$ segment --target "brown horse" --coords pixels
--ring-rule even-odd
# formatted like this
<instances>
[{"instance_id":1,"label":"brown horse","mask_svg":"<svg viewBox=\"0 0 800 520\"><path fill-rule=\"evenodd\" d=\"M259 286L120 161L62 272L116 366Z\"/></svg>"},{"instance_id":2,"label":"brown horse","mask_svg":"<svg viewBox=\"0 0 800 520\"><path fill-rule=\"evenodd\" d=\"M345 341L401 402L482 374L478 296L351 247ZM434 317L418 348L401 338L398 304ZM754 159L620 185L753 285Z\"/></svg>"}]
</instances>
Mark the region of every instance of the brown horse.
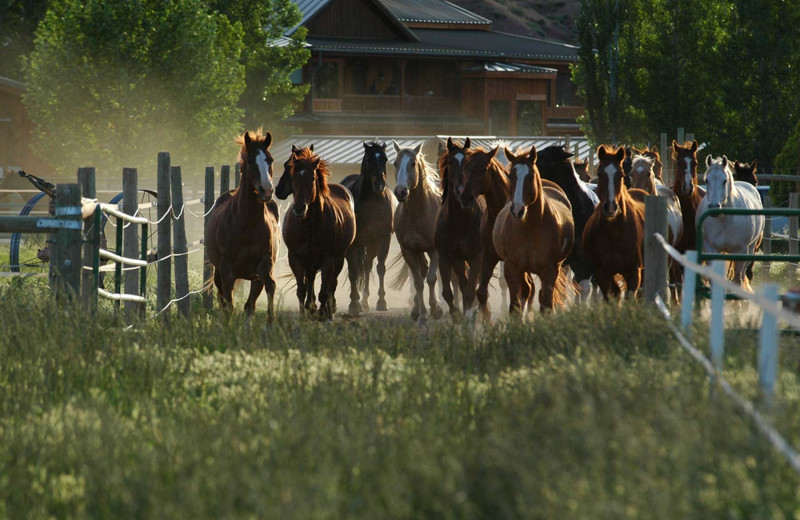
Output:
<instances>
[{"instance_id":1,"label":"brown horse","mask_svg":"<svg viewBox=\"0 0 800 520\"><path fill-rule=\"evenodd\" d=\"M464 191L463 168L468 158L474 151L470 149L471 142L467 136L463 146L457 146L448 136L446 152L439 158L438 164L442 180L442 204L436 219L435 243L439 254L439 269L443 296L448 305L450 314L455 321L461 318L454 301L454 297L450 282L452 272L457 278L462 298L464 313L468 312L474 303L476 286L481 268L481 251L480 223L487 206L483 198L478 198L472 208L464 209L458 201L459 194Z\"/></svg>"},{"instance_id":2,"label":"brown horse","mask_svg":"<svg viewBox=\"0 0 800 520\"><path fill-rule=\"evenodd\" d=\"M735 161L734 166L734 176L736 181L741 181L746 182L754 186L758 186L758 179L756 174L757 168L757 160L755 159L750 163L740 163L739 161Z\"/></svg>"},{"instance_id":3,"label":"brown horse","mask_svg":"<svg viewBox=\"0 0 800 520\"><path fill-rule=\"evenodd\" d=\"M673 140L673 159L675 163L675 176L672 190L677 195L680 202L683 221L683 235L676 247L682 254L687 250L696 249L696 233L695 216L699 205L705 194L705 190L698 187L697 174L697 156L698 144L696 140L691 143L685 143L683 147Z\"/></svg>"},{"instance_id":4,"label":"brown horse","mask_svg":"<svg viewBox=\"0 0 800 520\"><path fill-rule=\"evenodd\" d=\"M510 302L509 313L519 314L526 272L538 275L542 283L539 295L540 309L543 312L563 303L566 297L567 278L562 268L562 264L572 250L575 233L571 204L563 190L554 183L542 180L536 165L536 149L532 146L529 153L516 155L505 148L506 156L510 163L511 186L513 195L512 202L505 205L498 215L493 230L493 240L496 250L505 261L504 274L509 290Z\"/></svg>"},{"instance_id":5,"label":"brown horse","mask_svg":"<svg viewBox=\"0 0 800 520\"><path fill-rule=\"evenodd\" d=\"M583 247L586 255L595 267L595 279L607 302L610 295L619 296L620 289L614 278L616 274L621 274L625 281L627 292L635 297L641 284L641 277L643 265L644 219L644 197L648 194L638 189L628 190L623 181L623 163L625 152L624 148L613 149L600 145L597 150L598 161L598 180L597 189L600 202L587 223L583 237Z\"/></svg>"},{"instance_id":6,"label":"brown horse","mask_svg":"<svg viewBox=\"0 0 800 520\"><path fill-rule=\"evenodd\" d=\"M327 180L330 174L327 164L308 148L293 152L290 168L294 200L284 216L283 237L288 249L288 259L297 284L297 293L301 314L314 309L307 297L308 291L312 290L317 272L321 271L321 284L319 292L319 313L321 317L331 320L336 310L335 294L338 276L343 267L346 253L356 237L356 221L353 198L349 191L341 185L329 184Z\"/></svg>"},{"instance_id":7,"label":"brown horse","mask_svg":"<svg viewBox=\"0 0 800 520\"><path fill-rule=\"evenodd\" d=\"M584 182L589 182L591 178L589 172L589 160L587 159L581 160L576 158L573 161L574 168L580 180Z\"/></svg>"},{"instance_id":8,"label":"brown horse","mask_svg":"<svg viewBox=\"0 0 800 520\"><path fill-rule=\"evenodd\" d=\"M394 164L396 173L396 187L394 192L399 203L394 216L394 230L407 268L403 270L395 285L400 288L404 284L410 269L416 293L414 306L411 312L412 319L423 321L427 318L427 311L424 300L424 283L428 283L431 314L434 319L440 319L443 313L438 301L435 290L439 260L439 255L434 243L436 216L439 210L441 193L438 174L432 165L427 162L421 151L422 143L415 148L402 148L393 140L396 156ZM424 258L427 253L430 263Z\"/></svg>"},{"instance_id":9,"label":"brown horse","mask_svg":"<svg viewBox=\"0 0 800 520\"><path fill-rule=\"evenodd\" d=\"M488 305L488 289L496 264L504 259L498 254L493 241L493 232L497 216L509 200L510 190L510 182L503 166L496 158L499 146L487 152L482 149L475 149L465 161L463 170L464 182L463 189L459 194L459 201L464 209L472 209L480 196L484 197L486 208L481 218L480 233L482 252L480 277L476 293L479 306L483 316L488 321L492 320ZM532 290L532 283L529 277L525 276L522 292L522 301L526 303Z\"/></svg>"},{"instance_id":10,"label":"brown horse","mask_svg":"<svg viewBox=\"0 0 800 520\"><path fill-rule=\"evenodd\" d=\"M357 234L354 242L347 254L348 272L351 285L349 313L356 316L365 310L369 310L369 284L373 260L377 257L377 272L379 279L378 299L376 311L388 311L384 281L386 269L386 259L388 255L393 227L393 219L396 202L392 193L386 186L386 171L387 157L385 151L386 143L364 142L364 155L362 160L360 174L348 176L340 183L351 191L353 196L357 221ZM363 285L363 296L360 302L358 291Z\"/></svg>"},{"instance_id":11,"label":"brown horse","mask_svg":"<svg viewBox=\"0 0 800 520\"><path fill-rule=\"evenodd\" d=\"M248 315L253 313L257 299L264 288L268 296L268 320L274 319L274 301L275 285L273 270L278 248L278 222L277 207L273 201L272 166L273 160L269 150L273 137L268 131L265 137L259 130L251 138L251 133L247 132L236 140L241 146L239 157L241 176L240 187L219 197L206 227L204 242L209 260L214 268L214 282L217 288L220 302L223 307L232 308L233 290L236 279L251 280L250 293L244 308Z\"/></svg>"}]
</instances>

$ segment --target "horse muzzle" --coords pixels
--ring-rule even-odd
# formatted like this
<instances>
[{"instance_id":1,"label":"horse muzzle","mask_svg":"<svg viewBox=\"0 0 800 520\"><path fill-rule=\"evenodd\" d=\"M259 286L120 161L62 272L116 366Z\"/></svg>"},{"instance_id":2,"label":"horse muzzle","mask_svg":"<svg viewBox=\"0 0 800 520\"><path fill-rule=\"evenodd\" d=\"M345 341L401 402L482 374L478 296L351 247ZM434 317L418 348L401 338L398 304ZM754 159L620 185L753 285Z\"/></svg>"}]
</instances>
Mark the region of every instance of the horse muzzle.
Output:
<instances>
[{"instance_id":1,"label":"horse muzzle","mask_svg":"<svg viewBox=\"0 0 800 520\"><path fill-rule=\"evenodd\" d=\"M606 202L602 206L603 215L608 219L612 219L612 218L616 217L619 211L619 207L615 203L611 203Z\"/></svg>"},{"instance_id":2,"label":"horse muzzle","mask_svg":"<svg viewBox=\"0 0 800 520\"><path fill-rule=\"evenodd\" d=\"M709 210L713 209L717 209L721 208L721 205L719 204L709 204L708 207ZM714 214L710 215L712 218L716 218L720 216L719 214Z\"/></svg>"},{"instance_id":3,"label":"horse muzzle","mask_svg":"<svg viewBox=\"0 0 800 520\"><path fill-rule=\"evenodd\" d=\"M293 208L292 212L295 217L300 219L304 219L307 215L308 207L306 204L300 205L296 204Z\"/></svg>"},{"instance_id":4,"label":"horse muzzle","mask_svg":"<svg viewBox=\"0 0 800 520\"><path fill-rule=\"evenodd\" d=\"M519 220L521 220L525 218L527 206L523 205L512 204L511 211L512 216L513 216Z\"/></svg>"},{"instance_id":5,"label":"horse muzzle","mask_svg":"<svg viewBox=\"0 0 800 520\"><path fill-rule=\"evenodd\" d=\"M467 193L462 192L459 198L460 205L465 209L472 209L475 205L475 199L474 195Z\"/></svg>"},{"instance_id":6,"label":"horse muzzle","mask_svg":"<svg viewBox=\"0 0 800 520\"><path fill-rule=\"evenodd\" d=\"M399 202L404 202L408 199L409 193L409 192L408 188L404 187L403 188L397 187L394 191L395 196Z\"/></svg>"},{"instance_id":7,"label":"horse muzzle","mask_svg":"<svg viewBox=\"0 0 800 520\"><path fill-rule=\"evenodd\" d=\"M264 202L270 202L272 199L274 191L272 188L268 189L264 189L263 187L259 189L259 195L260 199Z\"/></svg>"}]
</instances>

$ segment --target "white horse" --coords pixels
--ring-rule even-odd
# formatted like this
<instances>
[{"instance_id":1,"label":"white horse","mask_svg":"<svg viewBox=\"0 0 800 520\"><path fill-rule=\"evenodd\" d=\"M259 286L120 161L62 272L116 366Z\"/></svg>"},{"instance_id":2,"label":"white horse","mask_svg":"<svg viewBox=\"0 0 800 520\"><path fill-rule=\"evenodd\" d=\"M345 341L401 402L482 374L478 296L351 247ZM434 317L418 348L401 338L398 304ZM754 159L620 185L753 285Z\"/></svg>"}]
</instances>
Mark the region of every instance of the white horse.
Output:
<instances>
[{"instance_id":1,"label":"white horse","mask_svg":"<svg viewBox=\"0 0 800 520\"><path fill-rule=\"evenodd\" d=\"M719 216L706 218L703 224L703 252L724 253L754 254L756 247L761 241L764 228L764 215L720 215ZM720 208L735 208L762 209L761 199L755 187L745 182L735 180L727 157L715 160L709 155L706 159L707 170L705 176L707 191L697 210L695 223L699 223L700 216L709 209ZM751 262L734 261L734 281L747 290L753 291L745 274L746 267Z\"/></svg>"}]
</instances>

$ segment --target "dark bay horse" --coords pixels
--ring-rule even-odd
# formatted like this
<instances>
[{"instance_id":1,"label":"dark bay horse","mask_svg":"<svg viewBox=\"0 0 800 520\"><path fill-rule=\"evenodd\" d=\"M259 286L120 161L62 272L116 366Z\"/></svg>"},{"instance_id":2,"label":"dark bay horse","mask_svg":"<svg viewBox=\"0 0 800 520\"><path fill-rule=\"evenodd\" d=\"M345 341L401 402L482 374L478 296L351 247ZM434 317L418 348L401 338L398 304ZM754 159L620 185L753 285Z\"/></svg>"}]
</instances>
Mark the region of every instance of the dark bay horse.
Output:
<instances>
[{"instance_id":1,"label":"dark bay horse","mask_svg":"<svg viewBox=\"0 0 800 520\"><path fill-rule=\"evenodd\" d=\"M746 182L754 186L758 186L758 179L756 174L757 168L757 160L755 159L750 163L741 163L738 161L734 161L734 176L736 181Z\"/></svg>"},{"instance_id":2,"label":"dark bay horse","mask_svg":"<svg viewBox=\"0 0 800 520\"><path fill-rule=\"evenodd\" d=\"M573 278L581 287L581 300L585 301L591 293L591 280L594 269L583 251L582 238L586 224L598 204L599 200L595 192L580 179L570 160L573 154L569 153L560 145L553 145L545 148L537 154L536 165L542 179L551 181L558 185L565 193L571 205L575 229L575 244L565 262L573 270Z\"/></svg>"},{"instance_id":3,"label":"dark bay horse","mask_svg":"<svg viewBox=\"0 0 800 520\"><path fill-rule=\"evenodd\" d=\"M348 272L351 285L349 314L356 315L365 310L369 310L369 283L373 260L377 257L377 272L379 279L378 302L375 310L388 311L384 281L386 269L386 259L388 255L393 227L393 220L396 202L392 193L386 186L386 143L364 142L364 156L362 160L360 174L348 176L340 183L350 190L354 198L357 223L357 234L354 242L347 254ZM358 291L363 284L363 297L359 303Z\"/></svg>"},{"instance_id":4,"label":"dark bay horse","mask_svg":"<svg viewBox=\"0 0 800 520\"><path fill-rule=\"evenodd\" d=\"M298 156L302 154L307 154L314 151L314 145L312 144L308 147L299 149L294 145L292 145L292 151L289 157L284 164L284 170L275 188L275 195L278 199L283 200L287 199L292 193L292 181L291 168L293 160Z\"/></svg>"},{"instance_id":5,"label":"dark bay horse","mask_svg":"<svg viewBox=\"0 0 800 520\"><path fill-rule=\"evenodd\" d=\"M253 134L247 132L236 140L241 146L239 157L241 176L240 187L219 197L206 227L204 242L209 260L214 267L214 282L217 288L220 302L223 307L232 308L233 290L236 279L251 280L250 293L244 308L248 315L254 312L256 301L263 288L268 296L268 320L274 319L274 301L275 285L273 270L279 244L277 207L273 201L272 165L273 161L269 148L272 142L272 135L268 131L265 137L260 131Z\"/></svg>"},{"instance_id":6,"label":"dark bay horse","mask_svg":"<svg viewBox=\"0 0 800 520\"><path fill-rule=\"evenodd\" d=\"M598 194L600 202L587 223L583 237L583 248L587 257L595 267L594 278L607 302L610 295L619 296L620 289L614 278L618 273L624 278L628 294L635 296L640 288L643 265L644 219L644 191L637 189L628 190L623 181L623 162L626 151L622 148L614 149L600 145L597 150L598 160Z\"/></svg>"},{"instance_id":7,"label":"dark bay horse","mask_svg":"<svg viewBox=\"0 0 800 520\"><path fill-rule=\"evenodd\" d=\"M414 306L411 312L412 319L423 321L428 317L424 299L424 283L428 283L431 314L434 319L440 319L443 313L435 291L439 261L439 255L434 242L436 217L440 205L441 191L438 174L432 165L427 162L421 151L422 143L415 148L402 148L393 141L396 157L394 164L396 173L396 186L394 192L399 203L394 216L394 231L407 267L398 278L396 285L399 289L404 284L409 272L412 276L416 293ZM430 263L424 257L427 253Z\"/></svg>"},{"instance_id":8,"label":"dark bay horse","mask_svg":"<svg viewBox=\"0 0 800 520\"><path fill-rule=\"evenodd\" d=\"M321 272L321 284L319 292L319 313L321 317L331 320L336 310L335 294L338 276L343 267L346 253L356 237L356 219L352 195L345 187L335 184L328 184L327 180L330 174L326 163L307 148L292 153L290 164L290 175L294 200L284 216L283 237L288 249L288 259L297 284L297 292L301 313L313 310L313 287L317 271Z\"/></svg>"},{"instance_id":9,"label":"dark bay horse","mask_svg":"<svg viewBox=\"0 0 800 520\"><path fill-rule=\"evenodd\" d=\"M459 194L464 191L463 168L468 158L474 151L470 149L471 141L467 137L463 146L458 146L448 137L446 150L440 157L438 163L442 180L442 205L437 215L436 223L435 242L439 255L439 269L443 295L453 319L460 320L460 314L454 302L454 297L451 285L451 271L458 280L465 314L474 304L476 286L480 272L482 251L480 231L481 220L486 209L484 197L477 198L473 207L465 210L458 201Z\"/></svg>"},{"instance_id":10,"label":"dark bay horse","mask_svg":"<svg viewBox=\"0 0 800 520\"><path fill-rule=\"evenodd\" d=\"M679 199L683 222L683 234L676 246L679 252L683 253L687 250L696 249L696 234L695 215L700 204L705 195L705 191L698 186L697 175L697 156L698 144L696 140L691 143L686 142L682 147L673 139L673 159L675 163L675 175L672 189ZM683 278L681 270L679 282L682 282Z\"/></svg>"},{"instance_id":11,"label":"dark bay horse","mask_svg":"<svg viewBox=\"0 0 800 520\"><path fill-rule=\"evenodd\" d=\"M510 303L509 311L512 315L520 313L522 292L526 273L537 274L542 282L539 295L540 309L543 312L563 303L566 298L567 278L562 268L562 264L572 250L575 233L571 205L564 191L554 183L541 179L536 164L536 149L532 146L529 152L516 155L505 148L506 156L510 163L509 169L512 186L512 203L504 206L498 216L494 227L493 236L495 248L505 262L504 275L509 289Z\"/></svg>"}]
</instances>

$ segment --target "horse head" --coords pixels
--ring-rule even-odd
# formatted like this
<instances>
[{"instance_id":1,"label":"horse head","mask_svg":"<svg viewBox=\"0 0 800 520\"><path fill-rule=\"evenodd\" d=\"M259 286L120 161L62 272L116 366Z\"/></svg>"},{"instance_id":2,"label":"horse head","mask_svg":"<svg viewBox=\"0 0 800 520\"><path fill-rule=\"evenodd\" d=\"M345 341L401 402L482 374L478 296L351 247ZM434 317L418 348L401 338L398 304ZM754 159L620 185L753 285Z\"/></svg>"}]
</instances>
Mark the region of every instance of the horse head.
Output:
<instances>
[{"instance_id":1,"label":"horse head","mask_svg":"<svg viewBox=\"0 0 800 520\"><path fill-rule=\"evenodd\" d=\"M758 186L758 179L756 175L757 167L757 161L755 158L750 164L746 163L740 163L739 161L735 161L734 166L735 180L746 182L754 186Z\"/></svg>"},{"instance_id":2,"label":"horse head","mask_svg":"<svg viewBox=\"0 0 800 520\"><path fill-rule=\"evenodd\" d=\"M303 149L301 155L295 156L291 163L291 173L292 191L294 195L293 213L295 217L303 219L307 216L309 208L320 200L322 196L328 193L328 187L326 178L329 174L326 163L308 149Z\"/></svg>"},{"instance_id":3,"label":"horse head","mask_svg":"<svg viewBox=\"0 0 800 520\"><path fill-rule=\"evenodd\" d=\"M284 169L282 174L275 189L275 196L284 201L288 196L292 194L292 164L295 158L305 153L313 152L314 148L313 143L308 147L300 149L293 144L291 154L284 164Z\"/></svg>"},{"instance_id":4,"label":"horse head","mask_svg":"<svg viewBox=\"0 0 800 520\"><path fill-rule=\"evenodd\" d=\"M537 153L536 165L542 178L552 181L562 187L575 183L574 179L577 172L574 169L570 159L575 155L566 151L562 145L552 145L543 149Z\"/></svg>"},{"instance_id":5,"label":"horse head","mask_svg":"<svg viewBox=\"0 0 800 520\"><path fill-rule=\"evenodd\" d=\"M696 140L689 144L688 142L681 146L674 140L672 141L673 151L673 158L675 162L676 173L673 188L676 194L680 194L684 196L690 196L692 193L696 184L697 176L697 156L698 144Z\"/></svg>"},{"instance_id":6,"label":"horse head","mask_svg":"<svg viewBox=\"0 0 800 520\"><path fill-rule=\"evenodd\" d=\"M589 167L589 163L588 159L581 160L576 158L573 162L573 166L580 180L584 182L590 182Z\"/></svg>"},{"instance_id":7,"label":"horse head","mask_svg":"<svg viewBox=\"0 0 800 520\"><path fill-rule=\"evenodd\" d=\"M707 188L706 198L708 202L708 209L714 209L724 207L727 203L731 195L734 180L727 157L723 155L720 159L714 160L710 154L706 159L707 170L705 174L705 181Z\"/></svg>"},{"instance_id":8,"label":"horse head","mask_svg":"<svg viewBox=\"0 0 800 520\"><path fill-rule=\"evenodd\" d=\"M451 137L448 137L447 144L447 150L445 166L447 173L447 180L448 184L453 186L455 196L459 197L464 190L463 169L467 158L474 150L470 150L471 142L469 137L466 138L463 146L459 146L453 142Z\"/></svg>"},{"instance_id":9,"label":"horse head","mask_svg":"<svg viewBox=\"0 0 800 520\"><path fill-rule=\"evenodd\" d=\"M597 148L598 164L598 170L597 190L601 208L604 215L609 220L614 218L621 212L622 202L623 190L627 190L623 182L623 161L625 157L625 151L622 147L615 149L602 145Z\"/></svg>"},{"instance_id":10,"label":"horse head","mask_svg":"<svg viewBox=\"0 0 800 520\"><path fill-rule=\"evenodd\" d=\"M463 189L459 195L459 202L463 208L468 209L474 207L477 197L488 192L491 188L491 177L489 172L489 168L499 149L499 145L487 152L481 149L473 151L467 158L463 167Z\"/></svg>"},{"instance_id":11,"label":"horse head","mask_svg":"<svg viewBox=\"0 0 800 520\"><path fill-rule=\"evenodd\" d=\"M631 173L630 172L632 188L638 188L655 195L656 187L654 165L655 160L651 157L640 154L635 154L632 160Z\"/></svg>"},{"instance_id":12,"label":"horse head","mask_svg":"<svg viewBox=\"0 0 800 520\"><path fill-rule=\"evenodd\" d=\"M245 190L249 189L264 202L271 201L274 190L272 179L273 172L272 168L273 160L269 150L273 138L269 131L264 137L259 130L252 137L249 131L245 132L243 138L239 141L242 145L240 153L240 162L242 175L241 186Z\"/></svg>"},{"instance_id":13,"label":"horse head","mask_svg":"<svg viewBox=\"0 0 800 520\"><path fill-rule=\"evenodd\" d=\"M654 160L653 165L653 172L655 177L658 181L663 182L662 173L663 169L663 165L661 161L659 152L657 146L653 146L652 148L646 148L640 152L641 154Z\"/></svg>"},{"instance_id":14,"label":"horse head","mask_svg":"<svg viewBox=\"0 0 800 520\"><path fill-rule=\"evenodd\" d=\"M361 174L363 181L367 183L374 193L379 194L383 193L386 186L386 165L388 160L386 153L386 143L380 144L376 142L362 142L365 150L361 166Z\"/></svg>"},{"instance_id":15,"label":"horse head","mask_svg":"<svg viewBox=\"0 0 800 520\"><path fill-rule=\"evenodd\" d=\"M525 218L527 208L539 198L542 190L541 178L537 166L537 152L535 146L532 146L529 152L516 155L505 147L504 151L509 163L509 174L511 182L512 201L511 212L514 217L521 220Z\"/></svg>"},{"instance_id":16,"label":"horse head","mask_svg":"<svg viewBox=\"0 0 800 520\"><path fill-rule=\"evenodd\" d=\"M420 154L422 143L414 148L401 148L393 139L393 145L396 152L396 158L394 162L395 171L396 187L394 191L396 197L399 202L405 202L408 198L410 193L416 188L420 181L418 164L420 164Z\"/></svg>"}]
</instances>

